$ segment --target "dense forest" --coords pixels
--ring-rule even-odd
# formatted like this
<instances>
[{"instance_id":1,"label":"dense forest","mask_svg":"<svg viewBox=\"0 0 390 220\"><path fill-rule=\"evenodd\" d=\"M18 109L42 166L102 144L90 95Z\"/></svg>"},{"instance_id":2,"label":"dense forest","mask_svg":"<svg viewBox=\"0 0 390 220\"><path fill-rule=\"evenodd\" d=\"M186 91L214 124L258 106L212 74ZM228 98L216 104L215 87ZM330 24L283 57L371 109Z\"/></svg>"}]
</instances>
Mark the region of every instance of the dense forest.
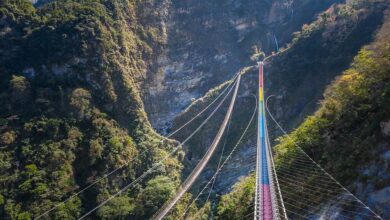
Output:
<instances>
[{"instance_id":1,"label":"dense forest","mask_svg":"<svg viewBox=\"0 0 390 220\"><path fill-rule=\"evenodd\" d=\"M168 140L155 133L148 121L135 81L144 75L150 61L164 44L163 30L153 24L159 20L158 13L151 14L147 11L152 7L158 8L158 1L113 1L95 0L75 1L69 0L55 2L36 8L27 0L5 0L0 3L0 180L0 219L31 219L38 216L84 187L100 178L106 173L117 168L121 168L109 178L105 178L83 193L73 198L46 215L43 219L73 219L100 203L137 177L177 146L175 141ZM102 219L126 217L145 218L153 214L174 191L180 180L181 164L180 148L177 156L167 160L144 180L125 191L92 216Z\"/></svg>"},{"instance_id":2,"label":"dense forest","mask_svg":"<svg viewBox=\"0 0 390 220\"><path fill-rule=\"evenodd\" d=\"M257 68L249 64L267 52L270 56L265 65L267 82L265 86L267 95L276 95L269 106L276 119L291 133L285 137L270 120L269 127L273 139L276 168L295 160L299 146L351 191L386 218L390 212L387 205L369 196L389 186L390 134L390 10L388 0L335 0L317 1L311 5L308 0L252 2L229 0L224 7L219 8L219 2L202 2L159 0L37 0L1 0L0 5L0 219L77 219L113 195L119 194L90 215L88 219L150 219L175 192L187 175L207 150L224 115L218 113L184 147L177 140L184 140L211 112L212 107L196 121L169 139L157 133L150 123L151 113L156 121L160 120L159 109L167 108L161 123L172 120L165 132L179 128L216 98L232 81L227 80L239 67L243 77L232 120L223 139L225 145L216 151L222 160L236 143L256 104L253 94L257 94ZM209 191L207 199L202 198L192 204L193 199L214 172L219 160L213 160L191 190L179 202L166 219L180 219L186 211L185 219L243 219L253 212L253 200L255 193L255 178L249 159L238 158L231 165L236 173L216 180L214 189ZM248 156L256 142L256 127L253 122L237 154ZM171 87L149 89L149 81L162 80L161 74L166 74ZM179 99L170 103L175 97L162 98L178 92L193 103L188 106ZM273 53L275 34L270 37L271 32L277 33L283 44L279 51ZM179 74L191 70L197 82L188 89L183 81L192 81L192 77ZM198 99L191 99L184 89L194 90L205 95ZM217 23L220 29L211 36L199 34L201 30L210 30ZM180 114L173 116L167 105L172 103L180 107ZM163 72L159 66L171 61L180 68L165 66L169 72ZM252 5L264 6L261 11L253 10ZM170 24L165 20L170 17L178 20ZM257 16L262 13L269 15L268 20ZM146 95L145 91L157 93L155 97ZM303 24L302 28L290 36L294 29ZM178 10L177 14L169 15L169 10ZM193 54L185 52L194 49L199 51ZM145 173L145 178L138 182L138 178ZM227 110L227 102L220 109ZM87 187L81 194L74 194ZM172 41L177 50L172 50ZM200 62L195 67L191 62ZM179 63L183 59L190 63ZM225 64L231 59L231 66ZM163 57L169 52L171 57Z\"/></svg>"},{"instance_id":3,"label":"dense forest","mask_svg":"<svg viewBox=\"0 0 390 220\"><path fill-rule=\"evenodd\" d=\"M360 197L366 201L377 210L379 214L386 218L389 212L386 208L386 203L377 203L367 200L371 193L388 187L390 177L387 172L389 168L389 138L390 102L390 18L387 11L384 23L375 35L373 42L362 48L354 58L350 68L346 70L327 87L319 107L313 115L306 118L302 124L288 135L280 137L276 142L275 150L276 168L281 169L280 165L293 162L299 153L298 146L308 153L312 158L320 164L337 179ZM232 192L222 197L218 205L218 213L228 219L236 219L249 211L248 206L253 199L254 185L254 175L240 180L233 188ZM298 198L304 192L293 192ZM367 188L363 191L359 188L363 185ZM309 175L306 181L312 181ZM294 210L298 207L287 207ZM284 189L282 184L282 192L289 189Z\"/></svg>"}]
</instances>

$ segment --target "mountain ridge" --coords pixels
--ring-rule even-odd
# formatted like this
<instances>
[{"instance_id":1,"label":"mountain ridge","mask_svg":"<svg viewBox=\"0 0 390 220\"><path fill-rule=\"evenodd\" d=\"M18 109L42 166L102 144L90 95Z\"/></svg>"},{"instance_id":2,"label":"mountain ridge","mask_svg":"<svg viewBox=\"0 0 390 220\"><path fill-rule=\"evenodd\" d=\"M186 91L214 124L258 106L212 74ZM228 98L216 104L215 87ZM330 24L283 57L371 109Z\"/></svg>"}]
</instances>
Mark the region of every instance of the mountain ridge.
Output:
<instances>
[{"instance_id":1,"label":"mountain ridge","mask_svg":"<svg viewBox=\"0 0 390 220\"><path fill-rule=\"evenodd\" d=\"M388 98L386 87L377 82L385 78L387 69L380 80L358 70L356 66L378 72L372 60L381 60L384 70L387 66L387 49L377 49L386 44L388 28L388 14L386 0L316 1L297 1L281 0L257 2L246 0L234 0L209 2L169 0L134 1L80 0L37 1L35 6L28 0L5 0L0 3L0 183L0 219L30 219L35 218L114 169L122 168L110 178L104 178L88 190L50 212L44 219L77 218L105 200L141 175L179 146L178 141L166 139L154 130L164 134L179 127L217 96L227 85L230 77L241 69L243 77L237 104L228 134L224 138L227 153L236 141L255 104L252 94L257 94L257 70L250 58L262 57L262 51L272 55L266 62L266 93L278 95L270 101L270 110L287 130L293 131L292 135L310 138L313 134L304 129L323 117L337 117L324 125L320 123L322 130L346 130L348 123L359 124L360 111L372 113L370 102L377 102L377 110L387 106L386 99L376 101L367 95L372 90L384 92L377 97ZM148 219L172 196L188 172L205 151L222 116L218 114L191 140L145 178L92 214L93 219ZM244 141L244 145L225 167L233 172L223 172L224 181L216 181L209 201L190 205L187 215L191 219L239 219L252 209L237 203L249 204L253 191L251 157L254 153L256 131L253 125ZM338 151L331 147L321 148L301 140L305 148L318 151L314 158L332 172L347 168L336 176L378 209L382 209L387 177L381 166L388 162L386 139L390 127L384 113L380 116L372 114L375 129L364 129L365 135L374 134L361 142L367 143L374 137L381 137L373 157L363 157L368 167L352 166L338 160L333 168L330 162ZM167 219L180 218L193 199L190 193L185 195ZM216 164L212 162L192 190L193 195L212 174ZM283 160L284 150L292 148L283 137L277 142L278 160ZM305 117L314 113L324 93L326 98L320 106L333 105L338 109L326 109L307 119ZM317 138L324 143L346 140L334 133ZM340 105L335 91L353 98L357 102ZM343 118L341 114L349 104L360 109ZM182 140L191 132L191 128L185 128L172 138ZM345 155L351 149L344 145L343 158L358 160L359 150L353 156ZM273 138L282 134L272 125L270 131ZM358 80L361 75L373 83L367 85ZM362 173L356 182L352 175L357 170ZM280 52L274 53L276 40L281 45ZM370 164L376 157L380 157L380 164ZM364 103L361 107L357 98L365 96ZM374 177L378 173L382 175L383 181ZM361 150L367 152L368 146L364 145ZM371 127L367 122L362 128ZM362 135L354 129L353 134ZM200 124L196 120L192 126ZM292 33L302 27L301 31Z\"/></svg>"}]
</instances>

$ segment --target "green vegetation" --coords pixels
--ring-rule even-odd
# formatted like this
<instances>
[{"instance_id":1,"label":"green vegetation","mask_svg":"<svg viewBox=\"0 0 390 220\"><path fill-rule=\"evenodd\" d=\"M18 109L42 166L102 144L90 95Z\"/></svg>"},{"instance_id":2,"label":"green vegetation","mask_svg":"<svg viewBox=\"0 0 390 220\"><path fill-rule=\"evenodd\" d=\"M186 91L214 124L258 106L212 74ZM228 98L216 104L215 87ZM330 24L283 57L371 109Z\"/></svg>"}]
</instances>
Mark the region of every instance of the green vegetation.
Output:
<instances>
[{"instance_id":1,"label":"green vegetation","mask_svg":"<svg viewBox=\"0 0 390 220\"><path fill-rule=\"evenodd\" d=\"M267 60L266 65L266 94L280 96L270 101L270 109L285 128L291 129L303 120L306 115L313 112L326 87L335 77L348 68L361 47L372 41L376 30L382 25L387 5L385 1L357 0L333 6L328 10L320 15L316 21L309 25L304 25L301 31L294 34L294 39L285 50ZM247 214L253 211L253 207L246 208L241 204L248 204L253 200L254 192L249 196L242 192L254 191L253 178L247 177L235 186L232 191L219 199L217 206L212 207L210 213L225 219L241 219ZM212 119L212 123L204 127L199 135L192 140L187 154L189 159L197 158L203 155L206 144L202 140L210 140L220 120L218 116ZM174 125L179 125L195 114L200 109L208 104L224 87L222 85L210 91L205 97L194 102L183 114L176 118ZM319 120L310 116L300 128L301 132L310 131L311 135L306 137L306 143L321 143L324 120ZM241 87L245 87L247 93L257 94L257 68L247 68L246 73L243 77ZM231 129L232 134L239 134L247 116L250 115L252 105L247 103L237 103L241 111L234 117L241 119L237 122L233 122ZM344 169L337 178L346 179L354 179L350 176L352 169L346 169L345 164L337 169ZM286 155L293 155L296 148L285 148L280 151L285 153L286 158L294 158ZM281 133L270 125L269 129L273 137ZM284 138L280 145L291 143L288 139ZM349 161L355 169L356 162ZM234 143L234 135L228 141ZM345 153L350 152L351 148L346 148ZM333 156L338 156L336 149ZM255 134L254 128L250 133ZM343 163L344 157L339 159ZM383 41L377 44L384 45ZM189 132L184 130L184 135ZM380 42L376 38L374 42ZM318 151L316 155L322 155ZM254 58L260 54L255 54ZM200 203L200 208L204 204Z\"/></svg>"},{"instance_id":2,"label":"green vegetation","mask_svg":"<svg viewBox=\"0 0 390 220\"><path fill-rule=\"evenodd\" d=\"M167 7L163 1L81 0L64 0L43 4L37 9L28 0L2 0L0 6L0 219L33 219L113 169L124 166L121 170L55 209L44 219L75 219L106 199L147 170L177 145L174 141L165 140L153 131L144 111L137 83L144 78L147 70L154 63L166 44L167 38L160 13L154 13ZM313 153L313 157L345 184L356 181L373 183L377 190L387 184L379 178L353 175L382 154L381 143L389 138L382 133L380 125L389 120L389 24L387 23L377 35L375 42L361 51L350 68L328 88L320 108L314 116L308 118L291 136L305 149ZM283 120L302 112L309 101L317 100L322 89L334 76L346 68L363 44L372 41L371 35L382 22L386 0L356 0L332 8L321 15L315 23L303 27L287 50L271 59L270 82L287 82L283 85L276 83L270 84L269 93L288 94ZM149 217L173 194L181 180L183 153L180 149L176 156L169 159L146 179L126 191L92 214L92 219L144 219ZM225 219L239 219L253 210L249 207L254 193L252 176L237 183L232 192L222 197L217 207L210 203L193 205L186 216L190 219L204 219L215 216ZM189 155L200 156L207 144L199 140L208 140L217 123L212 123L203 129L203 134L192 140ZM292 158L296 149L288 139L281 138L277 148L277 163ZM207 94L205 99L195 103L177 120L177 124L209 102L227 84L224 84ZM187 193L173 211L169 219L178 219L192 199ZM261 30L256 30L240 44L241 48L250 48ZM242 88L256 88L256 82L247 73ZM253 110L245 108L236 113L243 123ZM194 41L208 50L210 41L202 36ZM237 135L243 127L242 123L232 124L231 131ZM302 94L309 94L307 99L294 106L294 97L302 97ZM239 106L252 106L254 100L242 98ZM234 13L240 14L249 9L239 8ZM232 134L228 142L234 143L237 137ZM217 32L214 38L220 39L221 34ZM219 7L219 2L208 3ZM239 59L247 59L246 55Z\"/></svg>"},{"instance_id":3,"label":"green vegetation","mask_svg":"<svg viewBox=\"0 0 390 220\"><path fill-rule=\"evenodd\" d=\"M68 0L52 2L35 9L28 0L6 0L0 2L0 186L0 219L33 219L113 169L124 166L124 168L54 210L44 219L74 219L106 199L147 170L154 163L169 153L177 144L169 140L165 140L153 131L146 117L136 81L145 75L148 66L163 47L166 40L159 25L159 15L146 12L152 5L161 10L159 1L144 1ZM181 166L180 158L172 157L143 181L126 191L93 214L93 219L147 218L171 196L180 182Z\"/></svg>"},{"instance_id":4,"label":"green vegetation","mask_svg":"<svg viewBox=\"0 0 390 220\"><path fill-rule=\"evenodd\" d=\"M172 184L170 178L162 176L158 176L153 180L149 181L146 186L141 195L137 198L138 212L147 212L145 216L150 216L157 212L160 207L169 197L173 195L175 189L173 184Z\"/></svg>"},{"instance_id":5,"label":"green vegetation","mask_svg":"<svg viewBox=\"0 0 390 220\"><path fill-rule=\"evenodd\" d=\"M242 179L237 183L233 187L232 192L221 197L218 206L217 211L219 219L242 219L250 213L253 212L253 206L251 206L254 200L253 200L255 192L255 177L252 173L252 175Z\"/></svg>"},{"instance_id":6,"label":"green vegetation","mask_svg":"<svg viewBox=\"0 0 390 220\"><path fill-rule=\"evenodd\" d=\"M318 101L323 98L323 94L327 86L331 83L334 78L347 69L362 46L372 42L375 32L383 23L383 18L388 5L386 0L352 0L342 4L334 5L324 12L320 14L315 22L303 26L301 31L294 33L294 38L286 50L268 60L265 65L267 77L266 90L266 94L279 96L270 100L270 109L281 124L288 130L295 128L303 121L306 116L313 113L318 106ZM282 134L274 127L270 127L271 134Z\"/></svg>"},{"instance_id":7,"label":"green vegetation","mask_svg":"<svg viewBox=\"0 0 390 220\"><path fill-rule=\"evenodd\" d=\"M357 193L359 185L366 186L373 186L370 192L381 189L388 186L388 179L384 174L388 169L388 163L380 156L388 150L389 137L383 130L383 124L390 120L390 33L390 18L387 14L384 23L375 35L374 41L367 46L363 47L354 58L350 68L345 71L328 86L324 94L324 98L315 114L306 118L304 122L288 136L279 138L275 147L276 167L293 162L298 150L297 145L301 147L330 173L344 185L348 187L352 192ZM218 205L218 214L225 216L235 216L235 212L243 210L243 205L253 200L254 192L248 199L244 189L254 191L254 176L245 179L229 193L223 196ZM384 206L378 206L376 210L379 214L385 216L383 212ZM309 208L307 207L300 207L287 205L288 209L293 211L300 208ZM294 190L293 195L299 198L305 193ZM366 168L375 166L374 172L363 172ZM357 195L367 203L367 194ZM315 198L308 198L312 201L322 202L319 196ZM282 192L287 192L290 188L282 186ZM231 219L242 219L242 214ZM313 180L310 175L306 178L308 182Z\"/></svg>"},{"instance_id":8,"label":"green vegetation","mask_svg":"<svg viewBox=\"0 0 390 220\"><path fill-rule=\"evenodd\" d=\"M346 70L361 47L372 41L374 33L383 23L384 12L388 4L383 0L355 0L342 4L336 4L320 15L312 24L303 26L301 31L294 34L293 42L289 44L287 49L277 54L266 61L265 66L267 80L265 84L266 88L266 94L276 96L269 101L269 107L279 122L289 131L303 121L305 116L313 113L326 88L337 75ZM212 121L211 125L206 125L199 134L190 143L191 148L188 153L190 159L203 154L206 144L202 141L211 139L215 130L221 119L216 116ZM222 88L223 84L213 89L202 98L196 101L179 116L174 120L173 127L177 127L192 116L200 109L208 104ZM246 88L246 94L257 94L257 68L246 68L241 88ZM250 105L239 104L241 112L245 112L244 116L251 113ZM271 137L276 137L282 133L274 126L269 126ZM190 133L184 129L179 139ZM234 134L240 131L232 129ZM242 122L246 121L240 118Z\"/></svg>"},{"instance_id":9,"label":"green vegetation","mask_svg":"<svg viewBox=\"0 0 390 220\"><path fill-rule=\"evenodd\" d=\"M382 131L381 124L390 120L390 89L390 21L388 16L387 21L379 31L374 42L362 49L354 59L351 68L347 70L330 85L325 93L325 97L315 115L309 117L294 131L290 134L290 138L286 137L280 138L276 150L277 165L289 161L293 161L297 149L295 143L303 149L337 179L343 184L351 187L351 191L358 190L351 184L356 182L366 185L373 185L373 190L379 190L388 185L386 178L380 174L382 169L388 169L382 165L386 161L381 161L381 154L385 153L389 137ZM376 168L375 173L367 174L362 171L373 164ZM308 177L307 182L312 178Z\"/></svg>"}]
</instances>

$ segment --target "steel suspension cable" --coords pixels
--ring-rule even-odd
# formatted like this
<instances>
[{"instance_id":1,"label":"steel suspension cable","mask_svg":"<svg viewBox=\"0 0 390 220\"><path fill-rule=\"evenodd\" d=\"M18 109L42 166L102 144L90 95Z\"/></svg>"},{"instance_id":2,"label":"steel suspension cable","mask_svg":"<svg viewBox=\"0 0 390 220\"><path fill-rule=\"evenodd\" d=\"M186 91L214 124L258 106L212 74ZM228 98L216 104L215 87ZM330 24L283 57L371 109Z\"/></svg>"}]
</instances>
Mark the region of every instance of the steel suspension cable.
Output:
<instances>
[{"instance_id":1,"label":"steel suspension cable","mask_svg":"<svg viewBox=\"0 0 390 220\"><path fill-rule=\"evenodd\" d=\"M363 206L359 206L352 204L353 202L358 203L356 200L345 200L344 198L340 199L339 199L335 197L340 197L340 195L332 196L332 195L327 199L333 199L329 202L342 204L344 205L351 206L358 208L366 208ZM318 193L316 194L305 191L301 194L308 196L308 195L313 196L318 196L318 194L322 194L323 193ZM297 194L292 192L287 191L283 193L293 196L297 196ZM301 200L307 201L313 203L313 201L308 201L310 200L305 199L305 197L300 197ZM285 188L293 189L295 188L289 187L288 186ZM337 201L335 200L338 199Z\"/></svg>"},{"instance_id":2,"label":"steel suspension cable","mask_svg":"<svg viewBox=\"0 0 390 220\"><path fill-rule=\"evenodd\" d=\"M229 132L230 130L231 120L230 118L229 122L224 142L222 149L222 151L218 162L217 169L218 170L220 168L223 157L224 152L227 142ZM207 197L206 202L207 203L211 195L213 187L216 181L217 177L216 175L213 179L212 184L211 184L209 192Z\"/></svg>"},{"instance_id":3,"label":"steel suspension cable","mask_svg":"<svg viewBox=\"0 0 390 220\"><path fill-rule=\"evenodd\" d=\"M216 107L204 121L199 125L195 131L194 131L182 142L165 157L157 163L154 164L151 168L146 171L139 177L121 189L116 193L100 204L79 218L79 220L83 219L93 212L101 207L123 192L131 187L136 183L140 181L155 169L161 165L164 161L170 157L182 146L189 140L205 125L218 110L227 98L231 92L234 87L231 87L228 92ZM236 80L234 84L238 84Z\"/></svg>"},{"instance_id":4,"label":"steel suspension cable","mask_svg":"<svg viewBox=\"0 0 390 220\"><path fill-rule=\"evenodd\" d=\"M178 201L187 191L192 185L203 170L206 165L210 159L219 143L220 140L226 128L229 119L230 119L235 103L240 83L241 73L237 79L234 92L228 109L222 124L219 129L217 134L214 139L206 153L186 180L181 186L178 191L176 195L163 206L156 214L156 215L151 218L159 220L165 217L168 213Z\"/></svg>"},{"instance_id":5,"label":"steel suspension cable","mask_svg":"<svg viewBox=\"0 0 390 220\"><path fill-rule=\"evenodd\" d=\"M272 166L273 176L275 179L276 186L278 195L279 195L281 207L277 207L279 210L280 208L282 209L282 213L285 220L288 220L287 214L285 208L283 196L281 192L279 181L276 171L274 160L272 153L271 145L268 134L268 126L266 117L265 116L266 124L266 129L267 139L269 150L270 158ZM266 101L267 103L268 101L268 97ZM279 204L275 204L278 206L279 206Z\"/></svg>"},{"instance_id":6,"label":"steel suspension cable","mask_svg":"<svg viewBox=\"0 0 390 220\"><path fill-rule=\"evenodd\" d=\"M257 111L257 98L254 96L256 103L254 111L245 129L241 135L237 142L229 154L218 168L212 177L204 187L193 200L187 207L181 217L181 219L185 217L186 214L190 208L199 198L211 183L214 179L215 180L218 175L222 170L222 169L226 164L232 156L233 154L236 150L239 145L242 141L246 134L249 129L249 128L252 123Z\"/></svg>"},{"instance_id":7,"label":"steel suspension cable","mask_svg":"<svg viewBox=\"0 0 390 220\"><path fill-rule=\"evenodd\" d=\"M48 214L59 207L85 191L98 183L104 179L110 176L118 171L128 165L135 160L135 158L128 161L117 168L105 174L101 177L96 180L83 188L66 199L58 203L50 209L46 211L40 215L33 219L39 219ZM188 125L193 121L196 119L211 107L222 95L226 93L231 86L234 85L234 82L239 74L240 74L241 70L239 72L235 74L228 85L220 92L218 96L203 109L197 114L173 132L162 138L161 142L168 139Z\"/></svg>"},{"instance_id":8,"label":"steel suspension cable","mask_svg":"<svg viewBox=\"0 0 390 220\"><path fill-rule=\"evenodd\" d=\"M118 171L128 165L135 160L135 158L126 162L122 165L115 169L105 174L101 177L96 180L83 188L66 199L58 203L50 209L46 211L40 215L33 219L35 219L35 220L39 219L48 214L59 207L82 193L98 183L104 179L110 176ZM158 142L161 142L168 139L181 130L193 121L200 116L212 106L222 95L226 93L231 86L235 84L234 83L237 77L240 73L240 70L238 73L234 75L230 82L215 99L211 102L201 111L194 116L188 121L180 127L171 133L164 137Z\"/></svg>"},{"instance_id":9,"label":"steel suspension cable","mask_svg":"<svg viewBox=\"0 0 390 220\"><path fill-rule=\"evenodd\" d=\"M340 187L346 192L349 194L360 203L367 209L377 218L383 220L380 216L369 207L353 194L338 181L331 175L325 170L315 161L293 140L290 136L281 126L274 117L272 113L270 111L268 107L268 102L265 103L267 104L265 106L268 113L270 117L277 126L282 132L298 149L301 152L311 161L322 171ZM267 97L267 100L268 101L269 98L274 96L274 95Z\"/></svg>"}]
</instances>

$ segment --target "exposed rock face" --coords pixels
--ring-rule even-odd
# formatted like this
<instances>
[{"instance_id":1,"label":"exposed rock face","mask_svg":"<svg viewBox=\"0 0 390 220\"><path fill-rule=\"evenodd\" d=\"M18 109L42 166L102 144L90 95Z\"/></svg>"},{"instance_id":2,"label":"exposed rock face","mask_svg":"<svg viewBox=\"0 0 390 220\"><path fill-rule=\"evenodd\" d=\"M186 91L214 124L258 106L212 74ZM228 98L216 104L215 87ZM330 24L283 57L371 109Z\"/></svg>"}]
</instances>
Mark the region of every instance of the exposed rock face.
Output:
<instances>
[{"instance_id":1,"label":"exposed rock face","mask_svg":"<svg viewBox=\"0 0 390 220\"><path fill-rule=\"evenodd\" d=\"M369 200L370 204L374 204L374 207L378 206L379 207L384 207L385 209L381 215L383 218L387 218L390 217L390 215L387 213L390 213L390 187L386 187L382 189L371 193L370 192L368 200Z\"/></svg>"},{"instance_id":2,"label":"exposed rock face","mask_svg":"<svg viewBox=\"0 0 390 220\"><path fill-rule=\"evenodd\" d=\"M386 122L383 122L381 123L382 133L387 136L390 136L390 121Z\"/></svg>"},{"instance_id":3,"label":"exposed rock face","mask_svg":"<svg viewBox=\"0 0 390 220\"><path fill-rule=\"evenodd\" d=\"M250 56L256 47L268 53L275 50L275 38L281 46L291 40L291 33L300 29L301 25L315 19L317 13L325 9L338 0L319 0L307 2L303 1L295 3L289 0L276 0L258 1L240 0L218 1L192 1L172 0L171 4L166 13L166 18L162 26L166 28L168 37L165 51L157 60L157 66L150 71L149 77L143 85L143 98L150 120L155 128L164 134L175 116L191 103L192 99L198 98L211 88L222 83L232 76L238 69L251 63Z\"/></svg>"},{"instance_id":4,"label":"exposed rock face","mask_svg":"<svg viewBox=\"0 0 390 220\"><path fill-rule=\"evenodd\" d=\"M55 0L28 0L31 2L35 5L38 6L40 6L47 3L54 1L57 1Z\"/></svg>"},{"instance_id":5,"label":"exposed rock face","mask_svg":"<svg viewBox=\"0 0 390 220\"><path fill-rule=\"evenodd\" d=\"M378 214L385 219L390 218L390 187L387 185L390 181L390 174L388 171L390 168L390 153L389 146L386 142L381 144L379 144L377 148L383 152L378 159L374 161L369 165L364 167L360 172L365 178L360 178L362 182L357 182L353 184L353 188L356 192L356 196L366 202L367 205L375 210L379 211Z\"/></svg>"},{"instance_id":6,"label":"exposed rock face","mask_svg":"<svg viewBox=\"0 0 390 220\"><path fill-rule=\"evenodd\" d=\"M231 183L237 182L241 177L245 177L256 170L255 161L256 163L256 158L252 156L256 154L256 144L251 144L244 144L236 154L235 153L231 159L231 162L226 165L220 175L223 179L218 179L221 181L216 181L215 187L215 191L219 194L224 194L230 191ZM242 162L245 161L245 163Z\"/></svg>"},{"instance_id":7,"label":"exposed rock face","mask_svg":"<svg viewBox=\"0 0 390 220\"><path fill-rule=\"evenodd\" d=\"M327 85L339 74L349 66L353 58L362 46L369 43L374 32L383 23L383 14L381 9L374 9L365 11L352 11L358 15L352 19L346 19L336 23L324 21L320 18L308 29L303 30L300 37L295 41L290 48L267 60L265 64L266 90L266 95L277 95L270 102L270 110L278 122L288 131L292 129L301 122L306 116L314 111L318 102L321 98ZM215 131L218 127L220 118L212 118L211 125L204 129L197 135L197 139L188 143L187 155L192 155L188 158L194 163L202 156L209 143L207 141L211 141ZM242 175L251 171L245 167L250 167L251 160L233 160L227 167L242 167L241 173L230 169L222 184L217 182L216 191L222 192L238 179ZM242 78L240 95L249 97L250 94L257 94L257 80L258 69L254 67L247 70ZM187 111L175 118L173 128L177 128L206 105L202 104L193 106ZM249 117L252 106L250 103L241 103L239 98L236 106L243 115ZM238 123L232 133L239 135L246 121L246 117L236 116L233 124ZM270 134L274 137L282 134L270 119L269 126ZM245 155L248 151L248 147L240 147L236 153L238 155ZM180 140L190 133L190 129L186 129L176 138ZM337 31L328 34L330 26L335 30L344 30L341 37ZM374 176L384 170L382 168L373 172ZM253 128L251 135L256 138L255 129ZM235 140L230 140L231 145L235 144ZM210 174L205 172L205 180ZM356 33L365 33L364 37ZM330 13L329 17L336 16ZM335 41L330 45L331 40ZM252 140L253 144L257 140Z\"/></svg>"}]
</instances>

